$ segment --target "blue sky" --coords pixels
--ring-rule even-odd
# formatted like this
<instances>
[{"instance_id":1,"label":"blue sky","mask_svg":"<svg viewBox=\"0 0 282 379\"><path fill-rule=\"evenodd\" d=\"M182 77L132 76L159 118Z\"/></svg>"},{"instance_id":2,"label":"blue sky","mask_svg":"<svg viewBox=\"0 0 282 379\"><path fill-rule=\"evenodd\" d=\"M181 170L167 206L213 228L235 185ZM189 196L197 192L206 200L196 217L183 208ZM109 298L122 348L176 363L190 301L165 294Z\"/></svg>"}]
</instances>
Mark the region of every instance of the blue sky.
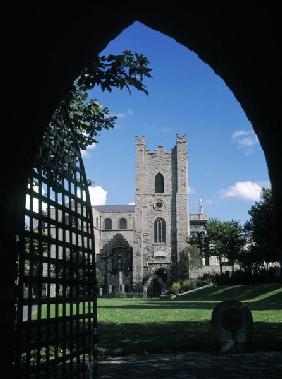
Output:
<instances>
[{"instance_id":1,"label":"blue sky","mask_svg":"<svg viewBox=\"0 0 282 379\"><path fill-rule=\"evenodd\" d=\"M199 199L203 199L204 209L209 218L214 217L227 220L236 219L243 223L248 219L248 209L258 200L261 186L269 186L269 177L264 155L250 123L241 107L222 79L216 75L210 67L199 59L197 55L168 37L137 22L124 31L114 40L109 43L101 55L118 54L125 50L141 53L148 57L152 71L152 78L146 81L149 96L135 90L130 94L125 90L114 90L109 95L96 88L89 95L96 98L114 114L118 116L117 128L107 131L102 131L98 138L99 143L84 154L84 161L88 179L92 179L94 188L90 188L93 204L128 204L134 202L135 176L135 136L144 136L150 151L162 144L168 152L175 144L177 134L186 134L188 141L188 177L190 189L189 211L195 214L198 210Z\"/></svg>"}]
</instances>

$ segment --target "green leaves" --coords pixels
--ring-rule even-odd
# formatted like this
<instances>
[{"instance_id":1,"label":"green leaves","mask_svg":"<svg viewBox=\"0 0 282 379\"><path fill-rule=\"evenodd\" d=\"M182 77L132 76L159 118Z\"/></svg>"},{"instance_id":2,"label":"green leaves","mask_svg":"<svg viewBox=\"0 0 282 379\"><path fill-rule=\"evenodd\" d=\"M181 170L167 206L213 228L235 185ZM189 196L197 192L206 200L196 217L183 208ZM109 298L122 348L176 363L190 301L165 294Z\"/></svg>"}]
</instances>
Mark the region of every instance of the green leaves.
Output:
<instances>
[{"instance_id":1,"label":"green leaves","mask_svg":"<svg viewBox=\"0 0 282 379\"><path fill-rule=\"evenodd\" d=\"M73 92L73 97L70 101L68 105L68 116L72 124L77 135L78 142L81 150L87 149L87 146L97 143L96 137L102 129L109 129L115 127L116 116L110 116L109 109L101 105L97 99L91 99L87 100L87 95L84 91L77 90Z\"/></svg>"},{"instance_id":2,"label":"green leaves","mask_svg":"<svg viewBox=\"0 0 282 379\"><path fill-rule=\"evenodd\" d=\"M148 66L149 62L147 58L143 55L126 50L121 55L115 55L103 56L95 60L91 66L84 69L81 74L76 83L79 90L86 91L93 89L96 85L101 87L103 91L111 92L113 87L121 89L126 87L130 93L130 87L134 87L138 90L143 92L148 96L148 92L143 82L146 77L151 78L151 70Z\"/></svg>"},{"instance_id":3,"label":"green leaves","mask_svg":"<svg viewBox=\"0 0 282 379\"><path fill-rule=\"evenodd\" d=\"M100 86L103 91L111 92L112 88L127 89L131 94L130 89L132 87L148 95L148 92L144 83L144 79L151 77L148 59L143 55L126 50L122 54L96 57L91 65L83 70L81 74L74 84L73 89L64 99L57 110L57 114L62 116L67 122L70 121L77 136L78 143L81 150L85 150L89 146L98 142L96 138L99 132L103 129L110 129L115 127L117 118L116 116L111 116L108 108L101 105L97 99L89 98L89 91L96 86Z\"/></svg>"},{"instance_id":4,"label":"green leaves","mask_svg":"<svg viewBox=\"0 0 282 379\"><path fill-rule=\"evenodd\" d=\"M227 221L223 221L216 219L210 219L206 226L207 233L209 240L210 251L210 255L217 255L219 258L226 257L232 265L236 261L237 261L244 246L246 242L244 234L243 229L238 221L233 220Z\"/></svg>"},{"instance_id":5,"label":"green leaves","mask_svg":"<svg viewBox=\"0 0 282 379\"><path fill-rule=\"evenodd\" d=\"M245 229L249 236L252 242L252 251L256 256L258 262L274 262L279 261L280 257L281 246L277 224L275 218L274 206L271 189L263 188L262 192L261 201L255 203L249 211L250 219L245 225Z\"/></svg>"}]
</instances>

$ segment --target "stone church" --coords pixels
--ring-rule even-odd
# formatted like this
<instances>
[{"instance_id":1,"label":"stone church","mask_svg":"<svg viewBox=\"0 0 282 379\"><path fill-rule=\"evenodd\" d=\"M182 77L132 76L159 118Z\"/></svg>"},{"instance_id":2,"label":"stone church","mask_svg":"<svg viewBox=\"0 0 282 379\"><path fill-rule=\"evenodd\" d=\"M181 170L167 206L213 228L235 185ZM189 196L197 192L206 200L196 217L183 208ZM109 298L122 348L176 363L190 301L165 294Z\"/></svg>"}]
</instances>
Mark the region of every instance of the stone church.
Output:
<instances>
[{"instance_id":1,"label":"stone church","mask_svg":"<svg viewBox=\"0 0 282 379\"><path fill-rule=\"evenodd\" d=\"M102 205L93 207L94 227L97 263L105 279L103 293L136 292L150 295L154 292L162 292L167 289L171 279L174 275L179 254L187 245L187 239L190 233L203 230L208 217L204 214L202 203L197 214L189 214L187 137L177 135L176 144L169 153L161 146L152 152L147 149L144 137L136 138L136 178L135 205Z\"/></svg>"}]
</instances>

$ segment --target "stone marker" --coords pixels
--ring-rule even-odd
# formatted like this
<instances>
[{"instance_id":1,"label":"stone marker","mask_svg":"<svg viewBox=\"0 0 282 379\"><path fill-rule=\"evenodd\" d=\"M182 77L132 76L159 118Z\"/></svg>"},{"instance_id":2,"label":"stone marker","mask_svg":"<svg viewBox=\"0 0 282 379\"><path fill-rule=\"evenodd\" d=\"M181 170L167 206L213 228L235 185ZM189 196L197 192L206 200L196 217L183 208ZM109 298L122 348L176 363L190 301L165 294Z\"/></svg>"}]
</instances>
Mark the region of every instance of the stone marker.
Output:
<instances>
[{"instance_id":1,"label":"stone marker","mask_svg":"<svg viewBox=\"0 0 282 379\"><path fill-rule=\"evenodd\" d=\"M99 291L99 296L102 297L103 295L103 288L100 288Z\"/></svg>"},{"instance_id":2,"label":"stone marker","mask_svg":"<svg viewBox=\"0 0 282 379\"><path fill-rule=\"evenodd\" d=\"M212 313L211 332L212 342L214 351L222 353L243 353L251 351L252 335L253 323L251 311L242 303L236 300L227 300L216 305Z\"/></svg>"}]
</instances>

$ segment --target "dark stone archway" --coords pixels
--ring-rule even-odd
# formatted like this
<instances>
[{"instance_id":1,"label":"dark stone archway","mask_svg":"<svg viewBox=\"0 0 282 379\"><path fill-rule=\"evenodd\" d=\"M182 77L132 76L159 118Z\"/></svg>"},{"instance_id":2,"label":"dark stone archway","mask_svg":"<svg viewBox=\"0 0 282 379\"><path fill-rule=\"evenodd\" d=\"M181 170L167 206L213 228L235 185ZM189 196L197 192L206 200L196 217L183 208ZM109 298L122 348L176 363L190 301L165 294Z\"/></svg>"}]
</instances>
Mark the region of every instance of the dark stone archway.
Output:
<instances>
[{"instance_id":1,"label":"dark stone archway","mask_svg":"<svg viewBox=\"0 0 282 379\"><path fill-rule=\"evenodd\" d=\"M135 8L133 2L99 3L49 3L41 4L24 3L16 5L12 2L6 5L3 15L7 21L3 29L2 60L6 66L2 70L4 104L2 117L7 116L7 123L3 124L0 153L2 165L2 177L6 184L1 187L0 207L1 220L0 229L1 277L0 299L2 308L0 341L4 343L2 359L10 369L13 359L14 324L16 289L15 235L24 204L24 192L26 180L30 173L33 158L38 147L43 133L58 102L67 91L83 66L87 63L127 26L137 20L172 37L198 54L200 58L211 66L233 92L255 129L265 154L272 184L278 225L282 215L282 171L280 166L281 146L281 57L280 14L278 2L236 1L216 1L202 0L187 3L177 0L172 5L166 2L152 10L152 2L144 1Z\"/></svg>"},{"instance_id":2,"label":"dark stone archway","mask_svg":"<svg viewBox=\"0 0 282 379\"><path fill-rule=\"evenodd\" d=\"M97 261L97 265L101 271L103 275L104 279L104 293L109 295L109 286L111 286L111 293L131 292L132 289L133 279L132 271L133 267L133 248L129 244L122 234L118 233L113 236L113 237L103 248L98 256Z\"/></svg>"},{"instance_id":3,"label":"dark stone archway","mask_svg":"<svg viewBox=\"0 0 282 379\"><path fill-rule=\"evenodd\" d=\"M143 296L152 298L156 297L160 297L160 295L164 293L168 288L168 282L169 278L167 269L162 268L157 268L153 273L153 274L148 277L145 281L143 287Z\"/></svg>"}]
</instances>

